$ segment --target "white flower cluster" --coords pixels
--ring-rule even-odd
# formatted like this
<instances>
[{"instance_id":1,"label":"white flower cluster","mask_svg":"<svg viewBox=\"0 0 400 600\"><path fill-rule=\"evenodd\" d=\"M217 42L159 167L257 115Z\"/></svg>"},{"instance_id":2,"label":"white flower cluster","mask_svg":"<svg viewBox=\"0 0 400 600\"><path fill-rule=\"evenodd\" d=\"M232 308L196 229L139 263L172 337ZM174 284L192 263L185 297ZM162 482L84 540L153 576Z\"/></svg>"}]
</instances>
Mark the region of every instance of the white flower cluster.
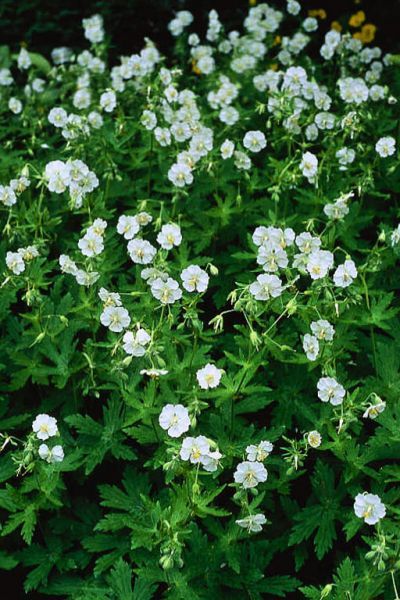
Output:
<instances>
[{"instance_id":1,"label":"white flower cluster","mask_svg":"<svg viewBox=\"0 0 400 600\"><path fill-rule=\"evenodd\" d=\"M64 192L68 189L74 207L80 208L86 194L92 192L100 184L94 172L90 171L87 165L82 160L69 160L65 162L59 160L55 160L48 163L45 168L45 178L47 186L50 192L60 194Z\"/></svg>"},{"instance_id":2,"label":"white flower cluster","mask_svg":"<svg viewBox=\"0 0 400 600\"><path fill-rule=\"evenodd\" d=\"M334 332L333 326L325 319L320 319L320 320L312 322L310 326L312 334L305 334L303 338L303 348L309 361L315 361L319 355L320 347L320 342L329 342L333 340Z\"/></svg>"},{"instance_id":3,"label":"white flower cluster","mask_svg":"<svg viewBox=\"0 0 400 600\"><path fill-rule=\"evenodd\" d=\"M26 263L28 263L33 259L39 256L39 252L36 246L32 245L24 248L20 248L15 252L8 251L6 254L6 265L14 274L18 275L25 271Z\"/></svg>"},{"instance_id":4,"label":"white flower cluster","mask_svg":"<svg viewBox=\"0 0 400 600\"><path fill-rule=\"evenodd\" d=\"M32 424L33 431L36 435L37 439L44 441L48 440L48 439L59 435L56 419L46 414L39 414L35 419ZM51 448L46 444L42 443L38 449L38 454L42 459L51 464L63 462L64 457L64 451L61 445L55 445Z\"/></svg>"},{"instance_id":5,"label":"white flower cluster","mask_svg":"<svg viewBox=\"0 0 400 600\"><path fill-rule=\"evenodd\" d=\"M19 178L11 180L8 185L0 185L0 201L5 207L10 207L16 204L18 196L24 192L30 185L30 180L26 176L22 175Z\"/></svg>"}]
</instances>

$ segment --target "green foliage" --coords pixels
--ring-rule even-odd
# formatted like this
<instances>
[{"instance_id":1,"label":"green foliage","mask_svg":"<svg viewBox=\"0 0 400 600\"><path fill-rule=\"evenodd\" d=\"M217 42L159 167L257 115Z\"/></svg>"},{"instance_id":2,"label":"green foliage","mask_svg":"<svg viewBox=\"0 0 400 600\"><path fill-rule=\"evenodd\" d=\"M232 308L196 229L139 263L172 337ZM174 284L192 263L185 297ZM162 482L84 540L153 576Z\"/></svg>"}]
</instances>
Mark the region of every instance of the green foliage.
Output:
<instances>
[{"instance_id":1,"label":"green foliage","mask_svg":"<svg viewBox=\"0 0 400 600\"><path fill-rule=\"evenodd\" d=\"M211 12L207 37L198 45L187 13L179 13L169 28L177 40L169 57L162 56L149 39L139 55L125 56L116 64L99 16L84 24L91 51L58 50L49 58L27 49L0 47L0 175L1 266L0 317L3 333L0 343L0 571L15 572L28 595L76 600L175 600L307 598L311 600L399 600L400 436L400 282L397 271L400 253L398 129L399 105L393 97L400 82L397 62L348 34L329 33L324 44L323 20L299 20L292 0L285 15L262 4L252 7L236 38ZM97 3L109 15L107 3Z\"/></svg>"}]
</instances>

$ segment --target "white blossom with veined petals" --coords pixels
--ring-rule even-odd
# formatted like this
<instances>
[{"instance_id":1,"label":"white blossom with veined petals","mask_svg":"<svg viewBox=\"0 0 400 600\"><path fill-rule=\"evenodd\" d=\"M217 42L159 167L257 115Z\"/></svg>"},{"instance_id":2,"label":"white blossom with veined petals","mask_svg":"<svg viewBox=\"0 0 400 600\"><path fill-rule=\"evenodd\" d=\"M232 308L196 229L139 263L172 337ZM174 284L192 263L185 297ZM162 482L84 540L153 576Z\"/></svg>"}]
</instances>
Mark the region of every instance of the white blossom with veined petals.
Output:
<instances>
[{"instance_id":1,"label":"white blossom with veined petals","mask_svg":"<svg viewBox=\"0 0 400 600\"><path fill-rule=\"evenodd\" d=\"M194 464L202 463L205 457L209 454L210 450L210 446L209 442L206 437L201 435L196 437L187 437L182 441L182 445L180 451L180 456L182 460L188 460Z\"/></svg>"},{"instance_id":2,"label":"white blossom with veined petals","mask_svg":"<svg viewBox=\"0 0 400 600\"><path fill-rule=\"evenodd\" d=\"M6 255L6 265L14 274L18 275L22 273L25 269L25 263L20 253L16 252L12 252L8 251Z\"/></svg>"},{"instance_id":3,"label":"white blossom with veined petals","mask_svg":"<svg viewBox=\"0 0 400 600\"><path fill-rule=\"evenodd\" d=\"M394 138L390 136L386 136L379 139L375 146L375 150L381 157L385 158L394 154L396 150L396 142Z\"/></svg>"},{"instance_id":4,"label":"white blossom with veined petals","mask_svg":"<svg viewBox=\"0 0 400 600\"><path fill-rule=\"evenodd\" d=\"M318 396L322 402L330 402L334 406L342 404L346 392L343 386L337 382L334 378L330 377L323 377L319 379L317 384Z\"/></svg>"},{"instance_id":5,"label":"white blossom with veined petals","mask_svg":"<svg viewBox=\"0 0 400 600\"><path fill-rule=\"evenodd\" d=\"M118 306L106 306L101 314L100 319L101 323L112 331L116 333L120 333L129 326L131 320L128 311L124 307Z\"/></svg>"},{"instance_id":6,"label":"white blossom with veined petals","mask_svg":"<svg viewBox=\"0 0 400 600\"><path fill-rule=\"evenodd\" d=\"M175 280L169 277L168 277L166 281L160 278L155 279L151 284L151 292L153 296L157 299L163 304L172 304L178 300L182 297L182 291L179 287L179 283Z\"/></svg>"},{"instance_id":7,"label":"white blossom with veined petals","mask_svg":"<svg viewBox=\"0 0 400 600\"><path fill-rule=\"evenodd\" d=\"M307 262L306 268L309 274L313 280L321 279L326 276L333 265L334 260L333 255L330 251L322 250L314 250L309 256Z\"/></svg>"},{"instance_id":8,"label":"white blossom with veined petals","mask_svg":"<svg viewBox=\"0 0 400 600\"><path fill-rule=\"evenodd\" d=\"M103 237L94 233L87 233L78 241L78 246L80 250L83 255L89 257L93 257L101 254L104 249L104 244Z\"/></svg>"},{"instance_id":9,"label":"white blossom with veined petals","mask_svg":"<svg viewBox=\"0 0 400 600\"><path fill-rule=\"evenodd\" d=\"M47 462L51 464L59 463L63 461L64 457L64 451L61 445L56 445L51 449L45 444L41 444L38 449L38 453L41 458Z\"/></svg>"},{"instance_id":10,"label":"white blossom with veined petals","mask_svg":"<svg viewBox=\"0 0 400 600\"><path fill-rule=\"evenodd\" d=\"M264 133L260 131L248 131L245 135L243 140L243 144L245 148L254 153L258 153L259 152L266 147L267 143Z\"/></svg>"},{"instance_id":11,"label":"white blossom with veined petals","mask_svg":"<svg viewBox=\"0 0 400 600\"><path fill-rule=\"evenodd\" d=\"M234 482L241 484L246 489L256 487L258 483L263 482L267 480L268 474L267 470L261 462L255 461L244 461L239 463L234 474Z\"/></svg>"},{"instance_id":12,"label":"white blossom with veined petals","mask_svg":"<svg viewBox=\"0 0 400 600\"><path fill-rule=\"evenodd\" d=\"M193 176L191 168L187 165L183 163L176 163L171 166L168 172L168 178L175 186L179 187L183 187L192 183L193 181Z\"/></svg>"},{"instance_id":13,"label":"white blossom with veined petals","mask_svg":"<svg viewBox=\"0 0 400 600\"><path fill-rule=\"evenodd\" d=\"M98 293L99 298L101 299L105 306L122 306L122 303L121 298L119 293L115 292L110 292L103 287L101 287Z\"/></svg>"},{"instance_id":14,"label":"white blossom with veined petals","mask_svg":"<svg viewBox=\"0 0 400 600\"><path fill-rule=\"evenodd\" d=\"M262 531L262 526L268 521L263 513L258 513L254 515L249 515L241 519L236 520L235 523L239 526L245 529L250 533L257 533Z\"/></svg>"},{"instance_id":15,"label":"white blossom with veined petals","mask_svg":"<svg viewBox=\"0 0 400 600\"><path fill-rule=\"evenodd\" d=\"M357 517L364 519L364 522L370 525L375 525L381 519L385 517L386 513L386 509L379 496L375 494L365 492L363 493L359 493L355 498L354 507L354 511Z\"/></svg>"},{"instance_id":16,"label":"white blossom with veined petals","mask_svg":"<svg viewBox=\"0 0 400 600\"><path fill-rule=\"evenodd\" d=\"M190 427L190 421L188 409L180 404L175 405L171 404L167 404L162 410L159 416L159 423L162 429L166 430L169 436L174 438L179 437L184 433L188 431Z\"/></svg>"},{"instance_id":17,"label":"white blossom with veined petals","mask_svg":"<svg viewBox=\"0 0 400 600\"><path fill-rule=\"evenodd\" d=\"M247 461L254 461L263 462L269 455L273 449L273 444L268 441L262 441L257 445L250 445L246 447Z\"/></svg>"},{"instance_id":18,"label":"white blossom with veined petals","mask_svg":"<svg viewBox=\"0 0 400 600\"><path fill-rule=\"evenodd\" d=\"M320 446L322 439L321 435L318 431L314 430L310 432L309 432L307 436L307 441L309 445L313 448L317 448Z\"/></svg>"},{"instance_id":19,"label":"white blossom with veined petals","mask_svg":"<svg viewBox=\"0 0 400 600\"><path fill-rule=\"evenodd\" d=\"M58 433L57 420L53 417L46 414L39 414L35 419L32 424L32 429L36 435L38 439L43 440L47 440L48 438L56 436Z\"/></svg>"},{"instance_id":20,"label":"white blossom with veined petals","mask_svg":"<svg viewBox=\"0 0 400 600\"><path fill-rule=\"evenodd\" d=\"M157 236L157 241L162 248L168 250L172 249L174 245L175 246L179 246L182 241L181 229L178 225L171 223L162 226L161 230Z\"/></svg>"},{"instance_id":21,"label":"white blossom with veined petals","mask_svg":"<svg viewBox=\"0 0 400 600\"><path fill-rule=\"evenodd\" d=\"M137 264L148 264L152 262L155 256L157 251L155 247L151 243L146 240L135 238L130 240L127 247L130 257L133 262Z\"/></svg>"},{"instance_id":22,"label":"white blossom with veined petals","mask_svg":"<svg viewBox=\"0 0 400 600\"><path fill-rule=\"evenodd\" d=\"M312 332L316 337L319 340L332 341L334 336L335 331L333 326L325 319L320 319L320 320L312 322L310 326Z\"/></svg>"},{"instance_id":23,"label":"white blossom with veined petals","mask_svg":"<svg viewBox=\"0 0 400 600\"><path fill-rule=\"evenodd\" d=\"M303 348L309 361L314 361L317 359L319 352L319 344L318 339L314 336L309 334L305 334L303 340Z\"/></svg>"},{"instance_id":24,"label":"white blossom with veined petals","mask_svg":"<svg viewBox=\"0 0 400 600\"><path fill-rule=\"evenodd\" d=\"M192 292L196 291L202 293L206 291L208 286L209 281L209 277L205 270L196 265L191 265L182 270L181 277L183 286L188 292Z\"/></svg>"},{"instance_id":25,"label":"white blossom with veined petals","mask_svg":"<svg viewBox=\"0 0 400 600\"><path fill-rule=\"evenodd\" d=\"M123 348L126 353L131 356L140 357L144 355L146 351L146 346L151 342L151 337L144 328L140 328L135 332L129 331L124 334L123 339Z\"/></svg>"},{"instance_id":26,"label":"white blossom with veined petals","mask_svg":"<svg viewBox=\"0 0 400 600\"><path fill-rule=\"evenodd\" d=\"M203 389L216 388L219 384L224 370L218 368L214 365L208 362L205 366L197 371L196 376L199 386Z\"/></svg>"},{"instance_id":27,"label":"white blossom with veined petals","mask_svg":"<svg viewBox=\"0 0 400 600\"><path fill-rule=\"evenodd\" d=\"M121 215L118 220L117 227L117 232L123 236L127 240L131 240L139 232L140 228L139 224L136 217L127 215Z\"/></svg>"},{"instance_id":28,"label":"white blossom with veined petals","mask_svg":"<svg viewBox=\"0 0 400 600\"><path fill-rule=\"evenodd\" d=\"M343 265L338 266L336 270L333 275L333 280L336 286L341 288L345 288L352 284L358 273L355 264L352 260L346 260Z\"/></svg>"},{"instance_id":29,"label":"white blossom with veined petals","mask_svg":"<svg viewBox=\"0 0 400 600\"><path fill-rule=\"evenodd\" d=\"M257 276L257 280L250 285L249 288L250 293L254 296L256 300L266 301L272 298L278 297L282 294L283 290L282 282L278 276L266 274L262 274Z\"/></svg>"}]
</instances>

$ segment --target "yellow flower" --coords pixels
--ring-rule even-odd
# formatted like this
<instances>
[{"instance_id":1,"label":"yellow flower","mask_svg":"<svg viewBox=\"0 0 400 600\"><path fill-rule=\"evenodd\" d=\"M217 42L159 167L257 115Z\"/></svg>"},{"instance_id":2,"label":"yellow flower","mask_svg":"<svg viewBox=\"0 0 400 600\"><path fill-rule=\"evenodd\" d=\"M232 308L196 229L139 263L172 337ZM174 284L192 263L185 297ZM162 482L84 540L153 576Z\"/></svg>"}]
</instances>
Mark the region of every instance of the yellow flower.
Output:
<instances>
[{"instance_id":1,"label":"yellow flower","mask_svg":"<svg viewBox=\"0 0 400 600\"><path fill-rule=\"evenodd\" d=\"M352 27L358 27L362 25L366 18L365 12L361 10L351 16L349 20L349 25Z\"/></svg>"},{"instance_id":2,"label":"yellow flower","mask_svg":"<svg viewBox=\"0 0 400 600\"><path fill-rule=\"evenodd\" d=\"M255 6L257 4L257 0L249 0L249 5L251 6Z\"/></svg>"},{"instance_id":3,"label":"yellow flower","mask_svg":"<svg viewBox=\"0 0 400 600\"><path fill-rule=\"evenodd\" d=\"M281 36L277 35L274 39L273 46L280 45L281 41Z\"/></svg>"},{"instance_id":4,"label":"yellow flower","mask_svg":"<svg viewBox=\"0 0 400 600\"><path fill-rule=\"evenodd\" d=\"M273 71L277 71L278 69L278 64L276 63L271 63L269 67L269 69Z\"/></svg>"},{"instance_id":5,"label":"yellow flower","mask_svg":"<svg viewBox=\"0 0 400 600\"><path fill-rule=\"evenodd\" d=\"M331 29L332 29L336 31L341 32L342 30L343 29L341 24L337 21L332 21L331 25Z\"/></svg>"},{"instance_id":6,"label":"yellow flower","mask_svg":"<svg viewBox=\"0 0 400 600\"><path fill-rule=\"evenodd\" d=\"M374 40L376 32L376 26L372 24L366 24L362 27L361 32L361 40L366 44L371 42Z\"/></svg>"},{"instance_id":7,"label":"yellow flower","mask_svg":"<svg viewBox=\"0 0 400 600\"><path fill-rule=\"evenodd\" d=\"M192 70L196 75L200 75L202 73L200 69L199 69L195 60L192 60Z\"/></svg>"},{"instance_id":8,"label":"yellow flower","mask_svg":"<svg viewBox=\"0 0 400 600\"><path fill-rule=\"evenodd\" d=\"M325 9L310 9L308 12L308 16L311 17L316 17L322 19L326 19L327 15Z\"/></svg>"}]
</instances>

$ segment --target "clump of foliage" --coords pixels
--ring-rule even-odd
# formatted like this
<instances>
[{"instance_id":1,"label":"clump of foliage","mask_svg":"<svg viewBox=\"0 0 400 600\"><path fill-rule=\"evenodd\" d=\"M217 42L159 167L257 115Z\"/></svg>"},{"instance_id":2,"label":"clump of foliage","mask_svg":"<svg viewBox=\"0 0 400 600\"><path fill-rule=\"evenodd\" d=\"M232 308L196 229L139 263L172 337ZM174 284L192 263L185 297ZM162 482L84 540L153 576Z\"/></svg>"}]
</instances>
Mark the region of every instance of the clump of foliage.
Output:
<instances>
[{"instance_id":1,"label":"clump of foliage","mask_svg":"<svg viewBox=\"0 0 400 600\"><path fill-rule=\"evenodd\" d=\"M148 39L142 51L109 66L103 20L98 14L82 22L90 50L53 49L52 62L24 48L16 56L1 48L2 142L0 201L2 225L0 306L3 334L1 341L0 454L1 569L24 569L26 591L76 600L224 598L397 599L399 578L400 320L398 263L400 244L398 197L400 178L397 143L399 109L391 88L398 74L394 58L342 31L320 32L317 17L302 17L299 3L289 0L284 11L262 4L250 8L241 31L227 31L212 10L204 41L195 33L190 12L179 11L167 27L176 40L174 56L166 59Z\"/></svg>"}]
</instances>

